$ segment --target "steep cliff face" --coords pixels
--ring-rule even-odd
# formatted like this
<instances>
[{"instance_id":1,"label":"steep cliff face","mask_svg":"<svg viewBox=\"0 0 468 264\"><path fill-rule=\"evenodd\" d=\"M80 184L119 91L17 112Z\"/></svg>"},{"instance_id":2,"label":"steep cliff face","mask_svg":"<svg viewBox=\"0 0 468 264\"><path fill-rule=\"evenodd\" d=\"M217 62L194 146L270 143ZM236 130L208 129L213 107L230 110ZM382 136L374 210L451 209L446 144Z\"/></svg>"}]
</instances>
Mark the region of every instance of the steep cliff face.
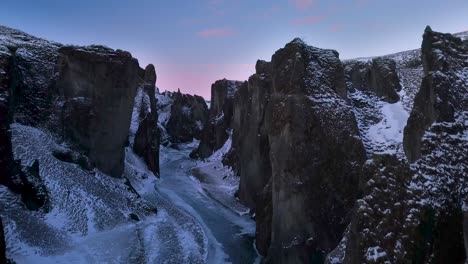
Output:
<instances>
[{"instance_id":1,"label":"steep cliff face","mask_svg":"<svg viewBox=\"0 0 468 264\"><path fill-rule=\"evenodd\" d=\"M10 51L4 46L0 46L6 50L0 50L0 184L7 184L9 180L10 176L10 170L13 161L11 145L10 123L9 100L10 75L9 75L12 59Z\"/></svg>"},{"instance_id":2,"label":"steep cliff face","mask_svg":"<svg viewBox=\"0 0 468 264\"><path fill-rule=\"evenodd\" d=\"M382 57L378 57L368 61L350 60L345 62L345 69L346 81L352 85L352 88L364 91L371 91L384 100L391 103L396 103L399 99L398 93L401 89L400 81L396 69L396 63L391 59Z\"/></svg>"},{"instance_id":3,"label":"steep cliff face","mask_svg":"<svg viewBox=\"0 0 468 264\"><path fill-rule=\"evenodd\" d=\"M228 138L229 134L228 129L230 130L233 113L233 103L235 95L242 84L242 82L223 79L224 80L219 80L214 83L211 88L211 106L209 110L208 121L203 129L200 140L200 144L196 152L191 156L198 156L202 158L207 158L215 151L222 147Z\"/></svg>"},{"instance_id":4,"label":"steep cliff face","mask_svg":"<svg viewBox=\"0 0 468 264\"><path fill-rule=\"evenodd\" d=\"M131 135L131 143L136 154L142 157L154 175L159 176L159 161L160 139L160 132L158 128L158 117L156 99L155 97L156 93L155 85L157 78L154 65L150 64L145 69L143 87L139 88L137 96L135 98L134 110L132 118Z\"/></svg>"},{"instance_id":5,"label":"steep cliff face","mask_svg":"<svg viewBox=\"0 0 468 264\"><path fill-rule=\"evenodd\" d=\"M257 197L268 181L271 176L271 167L269 157L269 147L268 136L265 125L265 116L272 87L271 78L271 67L270 63L263 61L258 61L256 67L256 73L250 77L248 83L240 88L234 102L234 111L232 124L233 130L233 145L231 151L235 151L238 157L237 166L232 166L237 169L240 177L240 183L238 196L241 201L255 211L257 199Z\"/></svg>"},{"instance_id":6,"label":"steep cliff face","mask_svg":"<svg viewBox=\"0 0 468 264\"><path fill-rule=\"evenodd\" d=\"M446 259L453 263L462 262L468 254L464 249L463 230L465 230L463 224L463 216L468 210L468 188L467 167L468 155L466 151L468 147L468 80L468 47L464 45L461 39L452 35L435 32L428 27L423 35L422 56L425 75L414 102L414 106L405 131L404 144L408 160L413 163L412 167L414 175L412 181L413 188L422 190L422 202L425 210L430 212L429 217L433 216L433 221L430 225L433 234L429 242L433 246L425 252L423 259L438 262ZM422 219L427 221L428 217Z\"/></svg>"},{"instance_id":7,"label":"steep cliff face","mask_svg":"<svg viewBox=\"0 0 468 264\"><path fill-rule=\"evenodd\" d=\"M9 110L14 122L36 127L47 129L71 143L79 151L86 155L95 166L104 172L119 177L123 171L123 164L124 146L127 139L128 130L135 91L140 79L138 62L128 52L116 51L100 46L78 47L64 46L60 44L40 39L2 26L1 30L5 37L2 40L2 69L7 57L10 65L8 71L3 70L5 76L4 80L8 79L10 92Z\"/></svg>"},{"instance_id":8,"label":"steep cliff face","mask_svg":"<svg viewBox=\"0 0 468 264\"><path fill-rule=\"evenodd\" d=\"M118 178L122 174L124 166L124 148L128 139L128 134L136 89L139 82L139 70L138 61L127 52L110 50L110 49L96 46L86 49L71 47L64 47L60 48L59 76L57 82L57 90L63 97L62 120L64 137L69 139L85 152L91 161L102 171Z\"/></svg>"},{"instance_id":9,"label":"steep cliff face","mask_svg":"<svg viewBox=\"0 0 468 264\"><path fill-rule=\"evenodd\" d=\"M1 218L0 219L0 263L7 263L6 254L6 249L4 233L3 228L3 224Z\"/></svg>"},{"instance_id":10,"label":"steep cliff face","mask_svg":"<svg viewBox=\"0 0 468 264\"><path fill-rule=\"evenodd\" d=\"M170 117L166 125L166 129L172 143L190 142L194 139L200 139L203 130L208 118L208 108L205 101L201 96L184 94L183 95L180 91L172 94L173 101L171 106Z\"/></svg>"},{"instance_id":11,"label":"steep cliff face","mask_svg":"<svg viewBox=\"0 0 468 264\"><path fill-rule=\"evenodd\" d=\"M36 259L46 253L56 255L68 251L83 237L133 222L132 217L142 219L155 214L156 209L130 187L129 179L139 181L151 174L130 149L126 148L136 87L141 84L141 71L137 61L128 52L112 50L101 46L75 47L66 46L31 36L23 32L0 26L0 182L0 209L5 233L8 256L14 259ZM115 179L107 175L123 177L128 180ZM136 245L141 243L135 238L129 238ZM139 171L134 170L137 162Z\"/></svg>"},{"instance_id":12,"label":"steep cliff face","mask_svg":"<svg viewBox=\"0 0 468 264\"><path fill-rule=\"evenodd\" d=\"M408 164L392 155L376 155L366 163L362 170L359 187L363 193L362 198L357 200L356 209L345 237L346 244L344 253L345 258L340 261L331 261L331 263L382 263L386 261L393 263L421 263L416 261L416 246L421 246L417 236L427 236L418 230L418 219L421 215L421 211L417 207L415 200L418 196L416 191L408 190L407 185L411 180L411 172Z\"/></svg>"},{"instance_id":13,"label":"steep cliff face","mask_svg":"<svg viewBox=\"0 0 468 264\"><path fill-rule=\"evenodd\" d=\"M267 112L266 124L270 146L270 157L272 168L272 235L268 259L275 263L286 263L316 261L323 261L325 254L335 247L338 243L347 223L347 216L357 197L357 191L354 187L358 182L359 170L365 159L365 153L362 143L358 137L358 131L354 115L345 100L343 67L336 52L331 50L324 50L308 46L298 39L296 39L272 55L272 75L273 89Z\"/></svg>"},{"instance_id":14,"label":"steep cliff face","mask_svg":"<svg viewBox=\"0 0 468 264\"><path fill-rule=\"evenodd\" d=\"M420 64L424 64L424 76L416 95L412 112L405 130L403 142L407 158L398 150L392 155L375 155L364 165L360 178L361 197L357 202L350 225L338 247L327 258L328 263L463 263L466 259L466 222L467 185L467 147L466 105L468 80L466 72L466 60L468 54L460 39L448 34L437 33L427 28L424 34L421 52L423 62L415 60L410 68L417 70Z\"/></svg>"},{"instance_id":15,"label":"steep cliff face","mask_svg":"<svg viewBox=\"0 0 468 264\"><path fill-rule=\"evenodd\" d=\"M243 84L239 89L234 99L233 112L233 116L231 125L233 130L232 139L232 148L223 161L233 167L240 179L238 194L240 201L251 209L251 213L255 212L257 225L256 234L256 244L257 248L261 254L266 255L269 247L271 234L271 166L270 162L268 132L265 125L266 110L268 105L272 89L271 68L271 63L263 61L257 61L256 68L256 73L250 77L248 82Z\"/></svg>"},{"instance_id":16,"label":"steep cliff face","mask_svg":"<svg viewBox=\"0 0 468 264\"><path fill-rule=\"evenodd\" d=\"M422 50L422 58L425 76L421 84L421 88L415 98L414 105L408 124L405 128L405 138L404 142L405 152L411 162L418 160L421 156L421 141L426 130L435 122L454 122L459 116L464 114L468 108L467 89L466 77L468 64L466 59L467 55L467 47L463 43L461 39L450 34L445 34L434 32L429 28L426 28L423 39Z\"/></svg>"}]
</instances>

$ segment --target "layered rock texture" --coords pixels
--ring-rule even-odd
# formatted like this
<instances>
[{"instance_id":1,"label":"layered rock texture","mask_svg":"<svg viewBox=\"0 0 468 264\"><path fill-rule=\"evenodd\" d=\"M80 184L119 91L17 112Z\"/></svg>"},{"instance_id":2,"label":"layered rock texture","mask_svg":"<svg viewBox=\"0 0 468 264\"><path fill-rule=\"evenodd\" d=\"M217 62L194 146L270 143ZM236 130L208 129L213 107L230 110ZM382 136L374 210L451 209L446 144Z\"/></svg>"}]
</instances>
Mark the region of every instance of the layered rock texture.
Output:
<instances>
[{"instance_id":1,"label":"layered rock texture","mask_svg":"<svg viewBox=\"0 0 468 264\"><path fill-rule=\"evenodd\" d=\"M170 137L172 143L190 142L194 139L200 139L203 130L208 118L208 108L206 103L202 96L183 94L179 91L172 94L173 101L171 106L170 117L167 123L166 128L167 132Z\"/></svg>"},{"instance_id":2,"label":"layered rock texture","mask_svg":"<svg viewBox=\"0 0 468 264\"><path fill-rule=\"evenodd\" d=\"M242 84L242 82L223 79L215 82L211 87L211 106L209 110L208 120L202 131L199 147L194 156L198 156L202 158L207 158L215 151L222 147L229 136L229 130L231 127L231 123L233 115L233 104L235 95Z\"/></svg>"},{"instance_id":3,"label":"layered rock texture","mask_svg":"<svg viewBox=\"0 0 468 264\"><path fill-rule=\"evenodd\" d=\"M272 58L272 68L273 90L269 105L266 123L270 145L270 157L272 168L272 239L268 258L274 263L305 262L312 260L319 260L323 258L323 253L331 250L338 242L346 226L346 217L357 196L355 185L359 180L358 172L365 159L364 147L358 137L358 131L354 115L346 103L346 93L343 67L336 51L324 50L308 46L300 40L296 39L274 54Z\"/></svg>"},{"instance_id":4,"label":"layered rock texture","mask_svg":"<svg viewBox=\"0 0 468 264\"><path fill-rule=\"evenodd\" d=\"M134 99L139 80L139 69L138 61L127 52L113 50L97 46L86 49L71 47L60 47L59 75L56 87L58 94L64 102L61 111L63 136L79 146L95 165L98 168L104 172L117 177L123 173L124 165L124 149L128 136Z\"/></svg>"},{"instance_id":5,"label":"layered rock texture","mask_svg":"<svg viewBox=\"0 0 468 264\"><path fill-rule=\"evenodd\" d=\"M154 65L150 64L145 69L144 80L143 87L139 87L138 94L135 98L134 113L132 119L132 128L134 133L132 140L134 152L142 157L150 169L155 175L159 176L159 161L160 139L160 132L158 126L158 117L156 100L155 96L156 92L155 85L157 78Z\"/></svg>"},{"instance_id":6,"label":"layered rock texture","mask_svg":"<svg viewBox=\"0 0 468 264\"><path fill-rule=\"evenodd\" d=\"M422 48L422 58L425 75L422 82L421 87L415 98L414 106L405 131L405 142L404 140L405 152L412 163L421 157L421 141L426 130L435 122L452 122L466 114L468 107L468 100L466 96L468 85L465 80L466 76L466 70L468 66L467 57L467 46L463 44L461 39L449 34L442 34L434 32L428 27L425 32Z\"/></svg>"},{"instance_id":7,"label":"layered rock texture","mask_svg":"<svg viewBox=\"0 0 468 264\"><path fill-rule=\"evenodd\" d=\"M228 140L225 130L232 131L232 146L223 161L241 177L237 197L250 208L257 224L256 247L269 263L463 263L466 259L467 219L467 126L467 48L462 40L449 34L436 33L428 28L424 35L422 49L373 58L365 58L340 62L337 52L310 47L297 38L273 55L272 62L258 61L255 74L250 77L247 83L239 84L232 103L225 103L229 111L220 111L216 106L219 83L212 86L213 107L210 111L210 118L232 113L232 121L218 130L211 130L209 140L202 138L198 152L207 155Z\"/></svg>"},{"instance_id":8,"label":"layered rock texture","mask_svg":"<svg viewBox=\"0 0 468 264\"><path fill-rule=\"evenodd\" d=\"M396 70L396 62L390 58L379 57L368 61L350 60L345 63L345 71L348 82L351 82L353 88L363 91L371 91L386 101L392 103L398 102L399 98L397 92L401 90L400 80L399 79Z\"/></svg>"},{"instance_id":9,"label":"layered rock texture","mask_svg":"<svg viewBox=\"0 0 468 264\"><path fill-rule=\"evenodd\" d=\"M466 259L466 225L465 221L468 184L467 180L467 150L466 104L468 79L465 75L467 51L460 39L452 35L434 32L428 27L424 34L421 52L422 60L413 59L411 65L407 64L408 68L417 69L424 64L423 79L417 91L412 110L405 128L403 146L393 155L377 155L364 166L360 177L362 198L358 199L351 223L340 244L328 257L328 263L463 263Z\"/></svg>"},{"instance_id":10,"label":"layered rock texture","mask_svg":"<svg viewBox=\"0 0 468 264\"><path fill-rule=\"evenodd\" d=\"M3 228L3 224L0 217L0 263L7 263L6 254L6 248L4 234Z\"/></svg>"},{"instance_id":11,"label":"layered rock texture","mask_svg":"<svg viewBox=\"0 0 468 264\"><path fill-rule=\"evenodd\" d=\"M10 169L12 166L13 161L11 145L11 136L9 126L10 122L9 99L9 91L11 79L9 73L12 66L12 57L10 51L5 46L0 46L4 48L0 52L0 184L8 184L10 180Z\"/></svg>"},{"instance_id":12,"label":"layered rock texture","mask_svg":"<svg viewBox=\"0 0 468 264\"><path fill-rule=\"evenodd\" d=\"M0 26L0 184L0 212L5 232L7 255L13 259L23 261L43 255L58 255L70 249L78 238L124 225L131 220L131 216L143 219L156 213L156 208L140 197L131 186L130 181L137 182L153 174L157 174L159 142L157 131L157 118L154 91L155 74L154 67L147 69L147 75L143 81L143 71L130 53L101 46L80 47L63 45L31 36L23 32ZM148 144L153 152L149 156L147 149L136 149L148 163L149 170L139 160L131 149L127 147L133 107L137 87L144 85L152 100L153 111L152 122L145 125L144 118L138 124L143 132L137 133L138 141L149 134ZM3 232L0 232L0 262L4 263L4 257ZM143 245L135 238L129 237L137 247ZM138 163L138 172L134 169Z\"/></svg>"},{"instance_id":13,"label":"layered rock texture","mask_svg":"<svg viewBox=\"0 0 468 264\"><path fill-rule=\"evenodd\" d=\"M179 91L177 92L172 92L166 91L162 93L156 92L158 114L159 113L158 123L161 133L161 144L166 145L171 145L181 143L191 142L195 139L199 139L208 119L208 107L204 99L200 96L196 95L184 94Z\"/></svg>"}]
</instances>

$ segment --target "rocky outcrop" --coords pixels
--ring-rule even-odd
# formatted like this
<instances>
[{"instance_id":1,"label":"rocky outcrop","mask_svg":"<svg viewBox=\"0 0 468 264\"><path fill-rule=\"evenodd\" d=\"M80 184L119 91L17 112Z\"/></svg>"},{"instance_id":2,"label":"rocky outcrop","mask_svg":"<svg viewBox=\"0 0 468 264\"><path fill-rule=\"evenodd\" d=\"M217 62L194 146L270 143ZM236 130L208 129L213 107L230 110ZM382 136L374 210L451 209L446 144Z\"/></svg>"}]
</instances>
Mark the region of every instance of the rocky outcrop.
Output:
<instances>
[{"instance_id":1,"label":"rocky outcrop","mask_svg":"<svg viewBox=\"0 0 468 264\"><path fill-rule=\"evenodd\" d=\"M468 110L468 98L466 95L468 89L468 85L466 79L468 63L468 49L463 43L461 39L449 34L445 34L432 31L428 26L423 36L422 51L422 57L425 75L422 82L421 87L415 98L414 106L404 131L404 147L406 155L411 162L418 160L421 156L421 141L426 130L435 122L452 122L457 118L456 114L464 112Z\"/></svg>"},{"instance_id":2,"label":"rocky outcrop","mask_svg":"<svg viewBox=\"0 0 468 264\"><path fill-rule=\"evenodd\" d=\"M208 118L208 107L203 97L196 95L183 94L179 91L172 94L173 103L171 104L170 117L166 125L166 129L172 143L190 142L194 139L200 139L203 130Z\"/></svg>"},{"instance_id":3,"label":"rocky outcrop","mask_svg":"<svg viewBox=\"0 0 468 264\"><path fill-rule=\"evenodd\" d=\"M17 193L21 196L21 200L28 210L37 211L40 209L46 213L49 211L49 201L48 192L40 175L39 168L39 163L37 160L30 166L22 166L20 161L15 161L11 170L12 174L11 177L11 182L7 185L13 192Z\"/></svg>"},{"instance_id":4,"label":"rocky outcrop","mask_svg":"<svg viewBox=\"0 0 468 264\"><path fill-rule=\"evenodd\" d=\"M466 60L468 53L462 46L460 39L448 34L434 32L427 27L423 37L422 56L425 75L415 99L413 109L405 131L404 140L404 148L411 165L404 158L390 155L377 155L365 164L361 173L360 180L361 197L357 202L350 225L340 245L328 256L327 263L465 263L467 254L465 233L466 235L466 214L468 191L468 180L466 172L468 142L466 134L468 78Z\"/></svg>"},{"instance_id":5,"label":"rocky outcrop","mask_svg":"<svg viewBox=\"0 0 468 264\"><path fill-rule=\"evenodd\" d=\"M7 184L10 179L10 170L13 162L11 142L10 127L9 97L10 79L9 70L10 72L12 58L9 50L5 48L5 50L0 50L0 184Z\"/></svg>"},{"instance_id":6,"label":"rocky outcrop","mask_svg":"<svg viewBox=\"0 0 468 264\"><path fill-rule=\"evenodd\" d=\"M1 218L0 219L0 263L7 263L6 254L6 245L5 241L4 232L3 224Z\"/></svg>"},{"instance_id":7,"label":"rocky outcrop","mask_svg":"<svg viewBox=\"0 0 468 264\"><path fill-rule=\"evenodd\" d=\"M46 129L71 144L77 150L88 157L93 166L110 175L119 176L123 171L123 163L124 149L127 139L133 100L141 71L136 60L129 53L100 46L77 47L67 46L33 37L25 33L4 27L0 27L0 31L5 36L1 42L2 86L8 81L9 91L9 115L2 115L2 118L10 116L14 122L30 126ZM10 63L5 64L7 57ZM8 65L8 70L3 69Z\"/></svg>"},{"instance_id":8,"label":"rocky outcrop","mask_svg":"<svg viewBox=\"0 0 468 264\"><path fill-rule=\"evenodd\" d=\"M63 95L64 101L62 112L63 135L74 143L87 154L91 161L101 170L106 173L117 177L122 174L124 166L124 150L127 140L136 89L139 81L139 70L138 61L131 56L129 52L111 50L107 48L95 46L86 49L71 47L64 47L60 49L59 77L57 83L57 89Z\"/></svg>"},{"instance_id":9,"label":"rocky outcrop","mask_svg":"<svg viewBox=\"0 0 468 264\"><path fill-rule=\"evenodd\" d=\"M133 144L133 150L144 159L148 167L155 175L159 177L159 161L160 139L160 133L158 127L158 115L155 94L156 92L155 85L157 78L154 65L150 64L145 69L143 89L138 92L142 94L141 98L135 98L141 102L134 102L139 105L138 116L139 121Z\"/></svg>"},{"instance_id":10,"label":"rocky outcrop","mask_svg":"<svg viewBox=\"0 0 468 264\"><path fill-rule=\"evenodd\" d=\"M347 104L343 67L336 51L320 49L308 46L299 39L295 39L272 56L272 93L266 112L266 126L268 133L272 174L272 221L271 244L267 260L274 263L296 263L314 261L323 261L325 255L337 245L347 224L347 218L358 194L355 186L359 180L359 171L365 159L365 151L362 143L358 138L358 131L353 113Z\"/></svg>"},{"instance_id":11,"label":"rocky outcrop","mask_svg":"<svg viewBox=\"0 0 468 264\"><path fill-rule=\"evenodd\" d=\"M416 193L407 190L406 185L411 181L411 173L408 164L391 155L375 155L371 161L366 163L362 170L359 187L362 192L362 198L357 201L356 209L346 238L347 244L345 248L345 258L343 263L382 263L386 261L393 263L411 263L412 256L408 256L408 249L413 247L418 225L417 215L406 218L411 209L415 208ZM402 262L404 258L408 262ZM370 230L364 233L363 230ZM418 215L421 210L417 210Z\"/></svg>"},{"instance_id":12,"label":"rocky outcrop","mask_svg":"<svg viewBox=\"0 0 468 264\"><path fill-rule=\"evenodd\" d=\"M249 78L248 82L241 85L234 99L233 108L233 115L231 125L233 130L232 137L232 146L229 152L224 159L224 163L232 167L240 178L240 183L237 195L241 202L249 207L252 213L256 214L255 218L257 226L256 233L256 246L258 250L262 255L266 255L270 244L271 234L271 168L269 150L268 131L266 130L265 121L266 111L271 93L272 88L271 69L271 63L259 60L256 64L256 73Z\"/></svg>"},{"instance_id":13,"label":"rocky outcrop","mask_svg":"<svg viewBox=\"0 0 468 264\"><path fill-rule=\"evenodd\" d=\"M388 102L393 103L397 102L399 99L397 92L402 89L396 69L396 64L394 60L382 57L376 57L370 61L350 60L345 62L345 68L346 82L351 89L355 89L363 91L370 91L374 93L379 97Z\"/></svg>"},{"instance_id":14,"label":"rocky outcrop","mask_svg":"<svg viewBox=\"0 0 468 264\"><path fill-rule=\"evenodd\" d=\"M266 185L271 177L271 167L269 157L269 150L268 133L264 124L266 112L272 88L271 75L271 67L270 63L263 61L257 61L256 68L256 73L249 78L248 84L241 86L235 99L234 104L234 111L232 124L233 130L233 143L231 151L235 151L238 156L238 166L232 166L237 169L240 179L240 183L238 195L240 200L254 211L256 207L257 197Z\"/></svg>"},{"instance_id":15,"label":"rocky outcrop","mask_svg":"<svg viewBox=\"0 0 468 264\"><path fill-rule=\"evenodd\" d=\"M411 168L407 162L391 155L377 155L363 167L359 186L362 192L362 198L358 199L349 230L344 236L345 246L337 248L329 257L327 263L440 263L463 263L466 257L463 239L463 214L460 208L457 192L449 194L439 189L455 190L467 184L463 183L456 187L449 183L461 175L448 179L445 173L439 174L441 182L436 184L421 180L428 176L427 171L422 173L417 171L421 168Z\"/></svg>"},{"instance_id":16,"label":"rocky outcrop","mask_svg":"<svg viewBox=\"0 0 468 264\"><path fill-rule=\"evenodd\" d=\"M228 129L230 130L233 113L233 105L234 97L240 87L244 83L237 81L232 81L224 79L223 80L219 80L214 83L211 88L211 105L208 117L208 121L203 130L201 135L200 144L197 150L192 155L192 157L197 156L203 158L207 158L215 151L222 147L228 138L229 134Z\"/></svg>"}]
</instances>

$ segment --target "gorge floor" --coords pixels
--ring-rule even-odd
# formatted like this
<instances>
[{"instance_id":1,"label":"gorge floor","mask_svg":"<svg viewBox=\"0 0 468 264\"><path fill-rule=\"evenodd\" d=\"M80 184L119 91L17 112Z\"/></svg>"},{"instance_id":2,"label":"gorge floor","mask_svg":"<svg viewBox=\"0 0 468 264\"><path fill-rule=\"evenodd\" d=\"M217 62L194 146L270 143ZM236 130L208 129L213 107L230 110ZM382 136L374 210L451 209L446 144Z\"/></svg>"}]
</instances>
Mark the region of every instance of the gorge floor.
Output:
<instances>
[{"instance_id":1,"label":"gorge floor","mask_svg":"<svg viewBox=\"0 0 468 264\"><path fill-rule=\"evenodd\" d=\"M156 179L148 169L145 164L130 148L126 148L124 177L128 179L139 197L128 192L125 180L110 177L99 172L84 172L77 165L57 160L52 154L53 150L62 147L53 136L36 128L15 124L12 128L15 158L21 159L24 164L30 164L36 160L40 163L41 177L45 180L51 199L51 210L47 212L33 212L25 211L19 199L7 189L2 187L0 198L8 250L12 259L19 263L95 263L251 263L258 262L259 258L254 246L255 224L247 214L238 213L231 205L241 208L233 195L226 193L222 185L211 184L209 189L205 188L203 183L192 175L192 169L201 164L189 158L189 154L196 144L181 144L178 149L162 148L161 179ZM157 215L145 213L145 205L158 207ZM138 215L139 221L131 220L133 214ZM223 199L219 199L219 193L224 193ZM218 174L210 176L220 178Z\"/></svg>"},{"instance_id":2,"label":"gorge floor","mask_svg":"<svg viewBox=\"0 0 468 264\"><path fill-rule=\"evenodd\" d=\"M192 169L200 166L195 162L187 158L195 144L182 144L176 149L167 148L163 150L165 158L161 166L161 179L156 186L157 191L180 210L187 213L202 227L207 243L206 263L253 263L259 261L259 257L254 247L255 224L247 214L241 214L233 209L231 209L231 205L236 203L234 196L224 196L223 199L217 199L216 188L205 188L203 183L197 178L193 176ZM220 184L219 188L224 188ZM208 177L211 175L204 175Z\"/></svg>"}]
</instances>

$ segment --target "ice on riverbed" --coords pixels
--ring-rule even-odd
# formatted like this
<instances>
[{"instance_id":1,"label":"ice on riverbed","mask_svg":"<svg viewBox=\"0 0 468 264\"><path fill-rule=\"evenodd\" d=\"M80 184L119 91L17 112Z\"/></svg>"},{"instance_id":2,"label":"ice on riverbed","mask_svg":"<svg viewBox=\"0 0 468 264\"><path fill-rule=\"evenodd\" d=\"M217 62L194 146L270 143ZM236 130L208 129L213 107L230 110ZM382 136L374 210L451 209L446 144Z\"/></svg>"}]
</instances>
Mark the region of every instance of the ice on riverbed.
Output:
<instances>
[{"instance_id":1,"label":"ice on riverbed","mask_svg":"<svg viewBox=\"0 0 468 264\"><path fill-rule=\"evenodd\" d=\"M199 143L195 141L188 144L179 144L174 148L162 147L161 154L165 162L161 164L161 179L157 185L158 192L164 195L173 205L192 216L203 229L208 243L207 263L253 263L259 256L254 247L255 222L247 215L241 215L236 209L235 204L240 205L232 193L227 192L224 175L220 172L227 168L221 165L221 161L212 159L203 163L202 167L210 165L216 166L214 162L219 162L220 167L213 168L212 173L201 173L197 171L202 163L190 159L189 154ZM186 223L191 223L190 218L182 220ZM227 145L223 150L228 151Z\"/></svg>"},{"instance_id":2,"label":"ice on riverbed","mask_svg":"<svg viewBox=\"0 0 468 264\"><path fill-rule=\"evenodd\" d=\"M125 177L132 178L132 183L139 187L137 193L129 189L125 179L116 179L97 171L84 171L78 165L60 161L52 155L53 150L67 148L67 146L58 144L56 139L48 133L39 129L13 123L11 127L14 153L15 159L20 159L26 166L38 159L40 168L40 176L48 190L51 210L47 213L30 211L24 208L18 196L12 193L5 187L0 187L0 212L5 228L8 257L19 263L152 263L161 259L158 249L162 238L155 233L166 219L164 214L155 214L155 204L140 196L148 190L148 186L153 186L156 179L141 160L128 147L126 155ZM135 221L130 218L130 214L136 214L140 221Z\"/></svg>"},{"instance_id":3,"label":"ice on riverbed","mask_svg":"<svg viewBox=\"0 0 468 264\"><path fill-rule=\"evenodd\" d=\"M213 196L213 197L224 205L241 215L248 213L249 208L239 203L235 196L235 194L238 189L240 180L229 166L225 166L222 162L223 158L230 150L232 146L232 132L229 137L221 148L216 151L209 157L206 160L197 162L196 166L192 170L197 179L199 180L204 189Z\"/></svg>"}]
</instances>

